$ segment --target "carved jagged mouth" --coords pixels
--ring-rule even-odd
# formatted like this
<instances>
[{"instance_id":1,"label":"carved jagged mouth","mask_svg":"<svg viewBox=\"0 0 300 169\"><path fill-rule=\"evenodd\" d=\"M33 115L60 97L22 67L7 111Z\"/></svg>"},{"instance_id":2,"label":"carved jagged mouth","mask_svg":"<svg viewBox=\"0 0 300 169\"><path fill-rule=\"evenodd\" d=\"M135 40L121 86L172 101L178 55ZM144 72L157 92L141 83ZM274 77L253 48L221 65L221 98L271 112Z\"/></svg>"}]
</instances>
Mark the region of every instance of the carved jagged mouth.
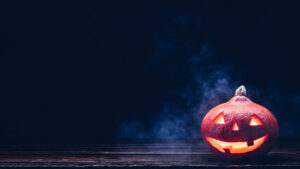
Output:
<instances>
[{"instance_id":1,"label":"carved jagged mouth","mask_svg":"<svg viewBox=\"0 0 300 169\"><path fill-rule=\"evenodd\" d=\"M250 144L246 141L242 142L228 142L215 139L210 137L206 137L206 140L214 147L221 152L226 153L226 150L228 153L228 149L231 154L240 154L249 152L254 150L261 146L264 143L268 136L268 134L266 135L255 140L254 140L252 145L248 145Z\"/></svg>"}]
</instances>

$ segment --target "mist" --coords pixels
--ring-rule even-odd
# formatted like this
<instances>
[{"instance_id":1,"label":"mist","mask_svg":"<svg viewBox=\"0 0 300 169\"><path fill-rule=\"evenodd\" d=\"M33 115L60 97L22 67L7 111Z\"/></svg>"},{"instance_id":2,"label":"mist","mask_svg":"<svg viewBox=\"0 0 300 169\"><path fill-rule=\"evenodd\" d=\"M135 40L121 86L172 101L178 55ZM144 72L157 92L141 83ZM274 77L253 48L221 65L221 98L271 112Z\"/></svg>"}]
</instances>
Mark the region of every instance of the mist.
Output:
<instances>
[{"instance_id":1,"label":"mist","mask_svg":"<svg viewBox=\"0 0 300 169\"><path fill-rule=\"evenodd\" d=\"M144 65L144 70L145 74L154 74L158 76L160 83L167 84L161 94L162 101L159 109L153 109L149 106L149 111L153 111L153 117L147 120L131 119L124 121L119 125L117 133L117 138L124 139L201 139L200 128L202 119L209 110L217 105L226 101L233 97L235 89L243 83L247 89L247 95L251 100L268 108L275 116L279 122L280 132L280 136L300 136L294 129L299 128L298 124L284 117L285 111L291 111L295 112L295 116L299 117L297 104L299 103L299 93L283 95L276 86L268 86L268 88L260 88L254 85L248 85L244 79L247 79L247 74L237 66L230 62L222 53L218 53L203 30L206 24L202 22L201 17L193 13L181 13L173 11L168 11L163 15L162 20L163 25L160 32L157 32L153 37L153 52L149 54ZM282 100L285 96L288 100Z\"/></svg>"}]
</instances>

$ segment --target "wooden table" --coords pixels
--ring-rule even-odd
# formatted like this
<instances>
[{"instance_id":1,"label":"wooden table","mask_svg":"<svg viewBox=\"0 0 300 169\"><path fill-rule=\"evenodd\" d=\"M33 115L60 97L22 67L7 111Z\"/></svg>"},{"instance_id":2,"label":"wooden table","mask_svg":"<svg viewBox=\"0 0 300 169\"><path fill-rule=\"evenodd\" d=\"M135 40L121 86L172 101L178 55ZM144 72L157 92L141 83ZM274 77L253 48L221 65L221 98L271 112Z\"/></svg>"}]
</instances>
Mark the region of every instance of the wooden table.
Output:
<instances>
[{"instance_id":1,"label":"wooden table","mask_svg":"<svg viewBox=\"0 0 300 169\"><path fill-rule=\"evenodd\" d=\"M128 143L116 144L94 145L0 145L0 168L15 167L87 167L110 168L122 168L126 167L143 168L224 168L232 167L251 168L300 168L300 141L284 141L284 140L277 143L276 147L263 158L258 161L231 161L220 159L213 154L200 142L186 142L182 141L162 142L150 142Z\"/></svg>"}]
</instances>

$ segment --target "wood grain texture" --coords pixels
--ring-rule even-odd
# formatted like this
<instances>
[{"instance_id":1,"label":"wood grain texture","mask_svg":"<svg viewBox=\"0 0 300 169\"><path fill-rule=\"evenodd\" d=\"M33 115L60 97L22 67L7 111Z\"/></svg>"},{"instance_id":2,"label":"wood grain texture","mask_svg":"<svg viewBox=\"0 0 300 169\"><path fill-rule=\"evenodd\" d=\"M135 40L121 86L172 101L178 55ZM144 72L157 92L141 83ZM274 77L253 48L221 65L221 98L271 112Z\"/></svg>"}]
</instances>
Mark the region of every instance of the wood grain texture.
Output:
<instances>
[{"instance_id":1,"label":"wood grain texture","mask_svg":"<svg viewBox=\"0 0 300 169\"><path fill-rule=\"evenodd\" d=\"M0 168L15 167L77 167L122 168L126 167L147 168L165 167L170 168L224 168L231 167L254 168L300 168L300 150L297 142L289 142L281 141L272 151L262 158L250 161L231 161L220 159L213 154L201 143L166 142L164 143L140 143L104 145L19 145L4 145L0 146Z\"/></svg>"}]
</instances>

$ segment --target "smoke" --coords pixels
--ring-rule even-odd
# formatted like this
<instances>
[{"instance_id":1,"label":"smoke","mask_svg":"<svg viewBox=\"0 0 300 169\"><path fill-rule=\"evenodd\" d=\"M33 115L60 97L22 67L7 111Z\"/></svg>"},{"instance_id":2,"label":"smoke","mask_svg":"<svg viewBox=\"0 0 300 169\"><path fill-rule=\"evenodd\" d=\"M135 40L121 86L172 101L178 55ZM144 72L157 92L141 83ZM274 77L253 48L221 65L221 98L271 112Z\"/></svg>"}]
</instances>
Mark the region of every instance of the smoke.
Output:
<instances>
[{"instance_id":1,"label":"smoke","mask_svg":"<svg viewBox=\"0 0 300 169\"><path fill-rule=\"evenodd\" d=\"M214 48L206 39L203 29L204 25L198 15L194 14L179 14L175 12L167 12L163 17L162 21L163 25L161 32L156 33L153 38L154 50L148 57L144 66L145 73L158 75L160 83L167 84L162 92L161 97L163 101L159 110L150 110L155 112L150 125L145 125L143 121L139 121L135 119L125 121L118 127L118 138L143 139L196 139L201 138L200 131L201 122L206 113L215 106L226 101L232 97L236 88L243 83L239 78L241 74L230 62L220 55L216 53ZM284 114L285 106L294 106L298 104L300 99L299 94L291 95L289 104L280 104L281 97L276 87L261 90L246 84L249 98L260 104L262 104L269 108L274 112L276 117L281 119L279 122L280 128L290 129L282 135L295 135L295 131L292 128L298 125L279 115ZM298 108L293 109L298 111Z\"/></svg>"},{"instance_id":2,"label":"smoke","mask_svg":"<svg viewBox=\"0 0 300 169\"><path fill-rule=\"evenodd\" d=\"M154 50L147 59L144 67L145 73L158 73L161 81L171 85L167 85L162 95L163 101L160 110L152 110L159 111L158 115L154 117L153 123L147 128L141 121L131 120L124 122L119 126L118 138L131 138L146 139L144 138L169 139L200 138L200 124L203 117L210 108L224 101L233 95L232 86L236 86L229 77L228 72L230 68L222 59L217 56L212 46L204 40L203 31L203 24L199 16L192 14L188 14L180 15L175 12L169 12L161 19L165 26L153 38Z\"/></svg>"}]
</instances>

